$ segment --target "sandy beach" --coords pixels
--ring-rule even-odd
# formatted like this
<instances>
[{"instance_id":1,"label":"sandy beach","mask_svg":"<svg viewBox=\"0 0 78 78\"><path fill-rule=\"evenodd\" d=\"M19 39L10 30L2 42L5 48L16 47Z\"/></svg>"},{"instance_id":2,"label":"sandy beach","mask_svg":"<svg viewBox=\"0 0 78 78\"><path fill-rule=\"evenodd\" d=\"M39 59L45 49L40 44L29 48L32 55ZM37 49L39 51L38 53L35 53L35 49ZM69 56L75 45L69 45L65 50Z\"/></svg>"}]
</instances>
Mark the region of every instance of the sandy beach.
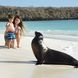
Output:
<instances>
[{"instance_id":1,"label":"sandy beach","mask_svg":"<svg viewBox=\"0 0 78 78\"><path fill-rule=\"evenodd\" d=\"M21 42L21 46L22 47L13 49L9 49L5 47L4 46L4 38L3 34L0 34L0 78L78 78L78 69L73 68L73 66L61 65L35 65L36 61L36 59L33 54L31 46L31 42L33 38L34 37L30 37L26 36L22 37ZM76 38L76 40L58 39L58 38L56 39L52 38L54 39L50 38L44 38L44 42L46 46L47 45L50 48L60 51L67 53L77 59L78 59L78 42Z\"/></svg>"}]
</instances>

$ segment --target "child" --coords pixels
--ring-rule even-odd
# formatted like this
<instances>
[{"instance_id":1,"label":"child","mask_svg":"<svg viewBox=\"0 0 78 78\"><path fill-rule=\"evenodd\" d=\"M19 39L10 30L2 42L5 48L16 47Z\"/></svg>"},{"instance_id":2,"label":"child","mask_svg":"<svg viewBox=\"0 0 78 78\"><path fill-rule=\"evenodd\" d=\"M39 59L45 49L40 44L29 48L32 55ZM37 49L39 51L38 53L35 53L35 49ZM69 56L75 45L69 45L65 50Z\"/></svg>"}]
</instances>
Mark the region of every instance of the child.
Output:
<instances>
[{"instance_id":1,"label":"child","mask_svg":"<svg viewBox=\"0 0 78 78\"><path fill-rule=\"evenodd\" d=\"M8 15L8 23L6 25L5 38L5 46L8 46L8 48L14 48L15 35L15 29L13 23L13 19L14 19L13 15Z\"/></svg>"}]
</instances>

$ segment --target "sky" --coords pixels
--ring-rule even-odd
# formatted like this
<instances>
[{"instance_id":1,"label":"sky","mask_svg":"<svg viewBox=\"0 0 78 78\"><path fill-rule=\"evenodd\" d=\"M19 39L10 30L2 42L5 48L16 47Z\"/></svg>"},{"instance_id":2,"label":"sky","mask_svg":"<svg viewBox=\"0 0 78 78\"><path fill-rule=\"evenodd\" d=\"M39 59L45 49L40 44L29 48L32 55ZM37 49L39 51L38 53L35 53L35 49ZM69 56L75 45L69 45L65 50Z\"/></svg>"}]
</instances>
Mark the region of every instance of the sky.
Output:
<instances>
[{"instance_id":1,"label":"sky","mask_svg":"<svg viewBox=\"0 0 78 78\"><path fill-rule=\"evenodd\" d=\"M0 5L5 6L14 6L27 7L78 7L78 0L0 0Z\"/></svg>"}]
</instances>

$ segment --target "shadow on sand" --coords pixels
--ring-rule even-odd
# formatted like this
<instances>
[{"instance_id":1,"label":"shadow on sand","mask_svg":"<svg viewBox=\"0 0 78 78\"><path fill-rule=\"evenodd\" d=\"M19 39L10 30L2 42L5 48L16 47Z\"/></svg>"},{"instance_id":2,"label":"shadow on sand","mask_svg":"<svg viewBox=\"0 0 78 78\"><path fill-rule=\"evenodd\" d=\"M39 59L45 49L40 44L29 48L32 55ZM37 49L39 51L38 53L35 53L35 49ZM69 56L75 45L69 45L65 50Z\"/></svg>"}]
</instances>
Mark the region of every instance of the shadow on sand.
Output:
<instances>
[{"instance_id":1,"label":"shadow on sand","mask_svg":"<svg viewBox=\"0 0 78 78\"><path fill-rule=\"evenodd\" d=\"M0 49L3 49L8 48L6 46L2 45L1 47L0 45Z\"/></svg>"},{"instance_id":2,"label":"shadow on sand","mask_svg":"<svg viewBox=\"0 0 78 78\"><path fill-rule=\"evenodd\" d=\"M36 61L0 61L0 63L17 63L20 64L18 63L25 64L36 64Z\"/></svg>"}]
</instances>

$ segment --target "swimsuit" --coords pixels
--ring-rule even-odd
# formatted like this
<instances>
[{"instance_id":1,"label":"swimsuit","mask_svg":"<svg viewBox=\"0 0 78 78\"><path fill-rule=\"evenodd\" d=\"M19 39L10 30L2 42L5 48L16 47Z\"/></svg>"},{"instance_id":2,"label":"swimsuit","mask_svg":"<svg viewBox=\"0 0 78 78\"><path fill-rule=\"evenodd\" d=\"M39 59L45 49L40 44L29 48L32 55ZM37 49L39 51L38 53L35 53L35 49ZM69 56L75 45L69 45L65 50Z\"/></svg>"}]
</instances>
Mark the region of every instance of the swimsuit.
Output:
<instances>
[{"instance_id":1,"label":"swimsuit","mask_svg":"<svg viewBox=\"0 0 78 78\"><path fill-rule=\"evenodd\" d=\"M13 32L6 32L5 36L5 40L12 40L16 38L15 33Z\"/></svg>"}]
</instances>

